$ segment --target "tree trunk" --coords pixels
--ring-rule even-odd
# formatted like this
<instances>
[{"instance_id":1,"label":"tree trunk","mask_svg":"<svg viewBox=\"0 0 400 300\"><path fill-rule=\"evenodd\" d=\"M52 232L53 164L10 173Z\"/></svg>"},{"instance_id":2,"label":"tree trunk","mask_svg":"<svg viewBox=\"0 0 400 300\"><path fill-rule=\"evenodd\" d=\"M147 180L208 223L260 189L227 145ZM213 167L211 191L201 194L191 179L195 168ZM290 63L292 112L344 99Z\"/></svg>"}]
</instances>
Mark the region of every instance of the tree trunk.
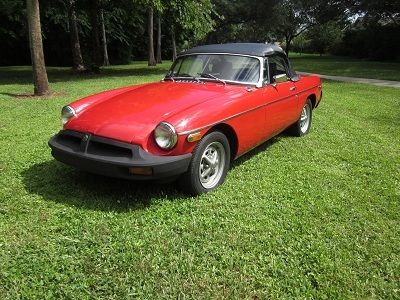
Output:
<instances>
[{"instance_id":1,"label":"tree trunk","mask_svg":"<svg viewBox=\"0 0 400 300\"><path fill-rule=\"evenodd\" d=\"M100 66L103 62L100 43L99 28L100 27L99 20L99 5L98 0L91 1L90 16L91 29L92 45L92 62L93 66L92 67L93 71L97 72L98 71Z\"/></svg>"},{"instance_id":2,"label":"tree trunk","mask_svg":"<svg viewBox=\"0 0 400 300\"><path fill-rule=\"evenodd\" d=\"M289 53L291 45L292 40L292 36L285 36L285 40L286 44L285 51L286 55L289 56Z\"/></svg>"},{"instance_id":3,"label":"tree trunk","mask_svg":"<svg viewBox=\"0 0 400 300\"><path fill-rule=\"evenodd\" d=\"M161 43L162 42L161 37L161 18L160 13L158 16L158 21L157 19L158 24L157 33L157 49L156 62L160 64L162 63Z\"/></svg>"},{"instance_id":4,"label":"tree trunk","mask_svg":"<svg viewBox=\"0 0 400 300\"><path fill-rule=\"evenodd\" d=\"M148 65L151 66L155 66L156 64L156 62L154 54L154 50L153 33L154 26L153 21L153 8L151 7L149 8L148 17Z\"/></svg>"},{"instance_id":5,"label":"tree trunk","mask_svg":"<svg viewBox=\"0 0 400 300\"><path fill-rule=\"evenodd\" d=\"M33 73L34 89L34 94L38 96L44 95L49 92L48 80L46 71L45 64L43 49L42 37L40 19L40 11L39 4L38 0L26 0L27 8L27 15L29 31L29 40L31 56Z\"/></svg>"},{"instance_id":6,"label":"tree trunk","mask_svg":"<svg viewBox=\"0 0 400 300\"><path fill-rule=\"evenodd\" d=\"M100 17L102 36L103 54L103 65L107 66L110 65L108 54L107 43L105 27L104 17L103 8L100 13Z\"/></svg>"},{"instance_id":7,"label":"tree trunk","mask_svg":"<svg viewBox=\"0 0 400 300\"><path fill-rule=\"evenodd\" d=\"M72 57L73 66L72 67L75 72L78 72L86 70L85 69L82 56L78 31L77 24L77 20L75 8L75 0L69 0L68 11L68 18L69 24L70 38Z\"/></svg>"},{"instance_id":8,"label":"tree trunk","mask_svg":"<svg viewBox=\"0 0 400 300\"><path fill-rule=\"evenodd\" d=\"M175 61L177 57L176 39L175 34L175 30L173 26L171 29L172 48L172 60Z\"/></svg>"}]
</instances>

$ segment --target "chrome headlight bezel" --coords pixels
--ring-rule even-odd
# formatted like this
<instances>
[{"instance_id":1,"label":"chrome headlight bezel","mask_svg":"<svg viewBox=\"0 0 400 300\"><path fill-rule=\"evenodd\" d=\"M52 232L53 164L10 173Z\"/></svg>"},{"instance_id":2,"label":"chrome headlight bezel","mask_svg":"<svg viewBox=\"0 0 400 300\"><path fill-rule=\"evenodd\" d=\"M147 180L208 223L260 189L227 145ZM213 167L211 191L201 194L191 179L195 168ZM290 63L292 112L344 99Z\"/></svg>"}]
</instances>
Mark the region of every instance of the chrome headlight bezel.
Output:
<instances>
[{"instance_id":1,"label":"chrome headlight bezel","mask_svg":"<svg viewBox=\"0 0 400 300\"><path fill-rule=\"evenodd\" d=\"M64 106L61 111L61 120L63 125L65 125L71 118L76 116L76 113L74 109L70 106Z\"/></svg>"},{"instance_id":2,"label":"chrome headlight bezel","mask_svg":"<svg viewBox=\"0 0 400 300\"><path fill-rule=\"evenodd\" d=\"M162 122L157 125L157 126L154 131L154 136L156 144L163 150L170 150L175 147L176 144L178 139L178 136L174 127L170 124L166 122Z\"/></svg>"}]
</instances>

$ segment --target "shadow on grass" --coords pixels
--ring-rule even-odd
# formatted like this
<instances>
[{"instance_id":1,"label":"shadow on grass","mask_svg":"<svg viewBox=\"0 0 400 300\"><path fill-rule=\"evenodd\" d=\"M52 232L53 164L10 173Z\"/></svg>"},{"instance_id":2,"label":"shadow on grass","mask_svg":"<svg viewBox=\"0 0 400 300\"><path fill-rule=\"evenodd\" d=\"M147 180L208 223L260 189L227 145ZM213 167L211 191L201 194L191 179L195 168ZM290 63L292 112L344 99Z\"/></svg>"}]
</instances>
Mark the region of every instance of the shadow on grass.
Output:
<instances>
[{"instance_id":1,"label":"shadow on grass","mask_svg":"<svg viewBox=\"0 0 400 300\"><path fill-rule=\"evenodd\" d=\"M0 92L0 95L8 96L9 97L22 100L37 99L47 99L58 96L65 96L66 94L67 93L61 92L50 92L46 94L39 96L37 96L32 93L16 93Z\"/></svg>"},{"instance_id":2,"label":"shadow on grass","mask_svg":"<svg viewBox=\"0 0 400 300\"><path fill-rule=\"evenodd\" d=\"M31 93L12 93L4 92L0 92L0 95L6 96L19 99L28 99L36 97Z\"/></svg>"},{"instance_id":3,"label":"shadow on grass","mask_svg":"<svg viewBox=\"0 0 400 300\"><path fill-rule=\"evenodd\" d=\"M96 175L74 169L54 160L40 163L34 165L22 172L23 182L27 191L41 196L46 200L61 203L80 208L93 210L123 212L139 209L143 209L151 205L152 201L161 199L166 200L184 199L188 197L177 189L173 182L163 184L149 181L132 181ZM275 137L255 148L238 159L232 164L231 168L233 169L251 159L259 153L265 151L272 145L278 142L288 134L282 132L279 136Z\"/></svg>"},{"instance_id":4,"label":"shadow on grass","mask_svg":"<svg viewBox=\"0 0 400 300\"><path fill-rule=\"evenodd\" d=\"M88 173L71 168L54 160L36 164L21 173L26 190L30 193L39 195L46 200L61 203L80 208L93 210L123 212L139 209L143 209L151 205L152 201L160 199L171 200L186 198L185 196L176 189L173 183L167 184L148 182L131 181L106 177Z\"/></svg>"},{"instance_id":5,"label":"shadow on grass","mask_svg":"<svg viewBox=\"0 0 400 300\"><path fill-rule=\"evenodd\" d=\"M156 67L134 66L130 67L128 65L125 67L113 67L102 69L99 74L91 73L92 72L77 74L66 68L48 68L48 77L50 83L63 82L77 82L85 80L98 79L103 79L109 77L119 77L142 76L155 76L159 75L161 80L167 71L162 67ZM0 70L0 84L32 84L32 70L27 67L2 67Z\"/></svg>"}]
</instances>

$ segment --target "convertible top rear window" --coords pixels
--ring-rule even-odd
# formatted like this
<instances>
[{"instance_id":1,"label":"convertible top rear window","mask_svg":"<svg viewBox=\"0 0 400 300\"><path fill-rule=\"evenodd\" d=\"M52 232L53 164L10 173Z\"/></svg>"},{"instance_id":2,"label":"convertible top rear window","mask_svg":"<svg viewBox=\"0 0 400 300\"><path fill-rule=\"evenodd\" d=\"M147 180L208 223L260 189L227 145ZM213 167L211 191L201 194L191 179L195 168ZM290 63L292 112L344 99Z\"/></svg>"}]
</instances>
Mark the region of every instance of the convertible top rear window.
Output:
<instances>
[{"instance_id":1,"label":"convertible top rear window","mask_svg":"<svg viewBox=\"0 0 400 300\"><path fill-rule=\"evenodd\" d=\"M260 73L260 61L256 58L247 56L224 54L193 54L179 57L173 65L167 76L176 77L190 77L203 78L202 74L208 74L207 79L211 75L219 79L230 82L258 84Z\"/></svg>"}]
</instances>

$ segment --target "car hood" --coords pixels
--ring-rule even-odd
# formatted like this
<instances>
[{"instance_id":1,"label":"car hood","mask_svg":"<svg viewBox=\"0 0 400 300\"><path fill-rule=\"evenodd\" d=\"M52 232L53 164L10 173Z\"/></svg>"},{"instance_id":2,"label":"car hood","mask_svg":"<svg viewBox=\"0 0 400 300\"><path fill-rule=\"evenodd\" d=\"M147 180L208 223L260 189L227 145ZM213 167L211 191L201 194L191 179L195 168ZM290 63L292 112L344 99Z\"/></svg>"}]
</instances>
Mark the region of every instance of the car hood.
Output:
<instances>
[{"instance_id":1,"label":"car hood","mask_svg":"<svg viewBox=\"0 0 400 300\"><path fill-rule=\"evenodd\" d=\"M244 86L227 85L225 86L220 83L208 82L195 83L193 82L161 82L132 87L99 94L88 98L90 100L81 100L72 104L77 112L77 117L70 120L64 128L68 129L91 133L100 136L107 137L126 142L135 143L142 143L161 121L166 121L174 115L196 105L213 100L209 105L218 105L221 101L225 101L233 97L236 98L238 94L247 93Z\"/></svg>"}]
</instances>

